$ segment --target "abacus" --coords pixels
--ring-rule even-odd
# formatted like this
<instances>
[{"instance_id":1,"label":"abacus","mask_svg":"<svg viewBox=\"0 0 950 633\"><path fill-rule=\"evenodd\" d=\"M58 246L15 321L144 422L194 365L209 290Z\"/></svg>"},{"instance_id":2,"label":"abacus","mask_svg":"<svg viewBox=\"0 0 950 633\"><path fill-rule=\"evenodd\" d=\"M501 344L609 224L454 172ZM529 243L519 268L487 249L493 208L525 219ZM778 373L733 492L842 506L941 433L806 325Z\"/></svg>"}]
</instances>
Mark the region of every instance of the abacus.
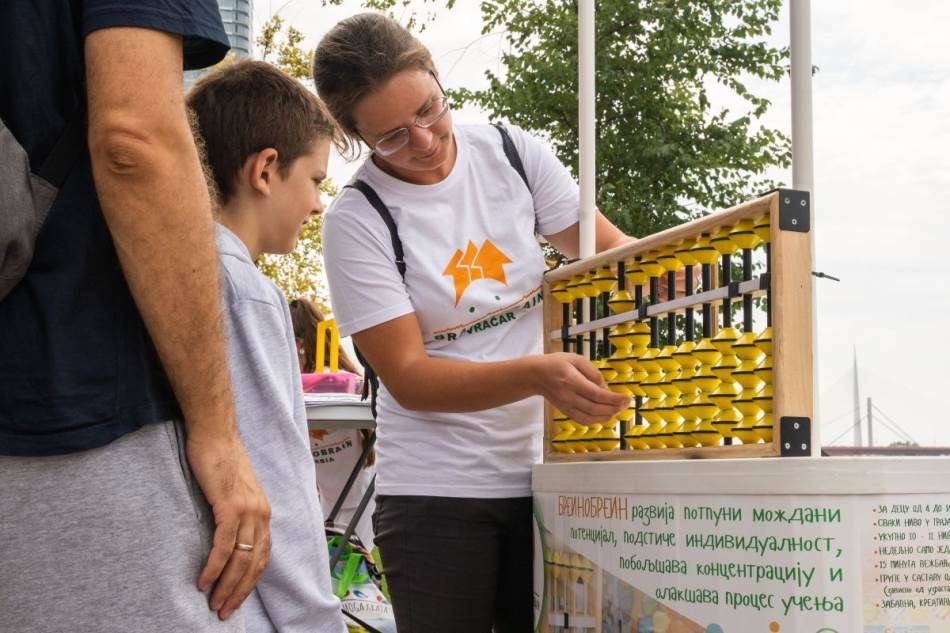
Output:
<instances>
[{"instance_id":1,"label":"abacus","mask_svg":"<svg viewBox=\"0 0 950 633\"><path fill-rule=\"evenodd\" d=\"M583 425L546 404L544 454L545 462L651 459L718 458L810 455L812 451L812 317L810 199L807 192L781 188L749 202L697 219L547 272L544 278L544 352L567 351L588 355L612 390L631 396L631 407L603 424ZM585 301L591 316L585 320Z\"/></svg>"}]
</instances>

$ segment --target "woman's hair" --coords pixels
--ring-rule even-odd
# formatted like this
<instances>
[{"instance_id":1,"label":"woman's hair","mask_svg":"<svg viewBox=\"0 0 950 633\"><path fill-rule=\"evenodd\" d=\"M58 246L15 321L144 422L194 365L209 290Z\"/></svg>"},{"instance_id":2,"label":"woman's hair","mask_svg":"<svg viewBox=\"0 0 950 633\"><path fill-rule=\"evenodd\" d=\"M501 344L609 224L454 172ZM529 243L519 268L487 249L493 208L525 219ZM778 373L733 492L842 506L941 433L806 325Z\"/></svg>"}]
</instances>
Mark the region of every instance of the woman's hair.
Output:
<instances>
[{"instance_id":1,"label":"woman's hair","mask_svg":"<svg viewBox=\"0 0 950 633\"><path fill-rule=\"evenodd\" d=\"M308 299L296 299L290 302L290 310L293 330L296 338L302 340L304 345L304 365L302 369L303 373L311 373L322 371L324 368L316 368L316 345L317 327L319 323L325 320L325 316ZM339 367L344 370L356 374L361 373L343 348L339 348ZM328 352L326 358L329 358L331 339L329 329L322 344Z\"/></svg>"},{"instance_id":2,"label":"woman's hair","mask_svg":"<svg viewBox=\"0 0 950 633\"><path fill-rule=\"evenodd\" d=\"M396 75L409 69L435 73L434 64L429 50L405 28L390 18L376 13L363 13L345 19L336 24L320 41L314 53L313 64L313 76L317 92L340 126L347 140L346 154L357 155L360 139L353 116L353 110L359 101L378 89Z\"/></svg>"}]
</instances>

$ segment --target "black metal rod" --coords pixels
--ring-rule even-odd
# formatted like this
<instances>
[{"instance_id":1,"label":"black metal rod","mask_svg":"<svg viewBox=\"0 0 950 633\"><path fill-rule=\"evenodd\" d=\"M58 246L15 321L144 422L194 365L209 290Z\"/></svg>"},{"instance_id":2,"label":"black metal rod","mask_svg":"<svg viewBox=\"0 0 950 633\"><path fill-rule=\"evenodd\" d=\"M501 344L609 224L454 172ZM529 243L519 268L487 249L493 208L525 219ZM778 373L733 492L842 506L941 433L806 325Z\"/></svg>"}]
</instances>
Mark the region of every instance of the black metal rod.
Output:
<instances>
[{"instance_id":1,"label":"black metal rod","mask_svg":"<svg viewBox=\"0 0 950 633\"><path fill-rule=\"evenodd\" d=\"M770 244L768 241L765 246L766 254L766 270L769 280L769 286L766 292L767 312L766 310L767 320L767 326L772 327L772 290L771 267L771 249Z\"/></svg>"},{"instance_id":2,"label":"black metal rod","mask_svg":"<svg viewBox=\"0 0 950 633\"><path fill-rule=\"evenodd\" d=\"M694 323L695 315L693 307L688 307L685 313L685 340L690 341L694 341ZM684 272L685 276L685 295L690 296L694 293L693 265L687 265Z\"/></svg>"},{"instance_id":3,"label":"black metal rod","mask_svg":"<svg viewBox=\"0 0 950 633\"><path fill-rule=\"evenodd\" d=\"M570 327L571 323L571 311L570 302L562 304L562 326ZM562 331L566 333L562 337L563 352L571 352L571 342L570 337L566 335L567 329L564 327Z\"/></svg>"},{"instance_id":4,"label":"black metal rod","mask_svg":"<svg viewBox=\"0 0 950 633\"><path fill-rule=\"evenodd\" d=\"M722 279L722 285L727 288L732 281L731 258L730 254L723 254L721 259ZM723 301L723 327L727 328L732 326L732 300L727 296Z\"/></svg>"},{"instance_id":5,"label":"black metal rod","mask_svg":"<svg viewBox=\"0 0 950 633\"><path fill-rule=\"evenodd\" d=\"M584 324L583 306L583 298L575 300L574 316L576 325ZM575 353L582 354L584 336L580 334L575 337Z\"/></svg>"},{"instance_id":6,"label":"black metal rod","mask_svg":"<svg viewBox=\"0 0 950 633\"><path fill-rule=\"evenodd\" d=\"M712 325L711 306L708 302L702 305L702 326L703 338L707 338L711 337ZM707 291L711 289L712 279L712 269L711 264L703 264L702 265L702 285L703 291Z\"/></svg>"},{"instance_id":7,"label":"black metal rod","mask_svg":"<svg viewBox=\"0 0 950 633\"><path fill-rule=\"evenodd\" d=\"M751 295L743 295L743 332L751 332L753 329L753 303ZM743 249L742 257L743 259L743 280L747 281L752 279L752 249Z\"/></svg>"},{"instance_id":8,"label":"black metal rod","mask_svg":"<svg viewBox=\"0 0 950 633\"><path fill-rule=\"evenodd\" d=\"M589 352L589 357L592 361L598 358L597 351L597 335L596 330L592 330L589 335L589 341L590 345ZM597 316L597 297L589 297L589 306L591 321L596 320Z\"/></svg>"},{"instance_id":9,"label":"black metal rod","mask_svg":"<svg viewBox=\"0 0 950 633\"><path fill-rule=\"evenodd\" d=\"M658 303L659 287L659 278L651 276L649 280L650 288L650 301L651 305ZM651 317L650 322L651 334L650 343L650 347L654 348L658 347L658 317Z\"/></svg>"},{"instance_id":10,"label":"black metal rod","mask_svg":"<svg viewBox=\"0 0 950 633\"><path fill-rule=\"evenodd\" d=\"M667 316L667 345L675 345L676 325L675 327L676 316L676 312L670 312ZM676 273L673 271L667 271L667 297L669 301L675 300L676 296Z\"/></svg>"},{"instance_id":11,"label":"black metal rod","mask_svg":"<svg viewBox=\"0 0 950 633\"><path fill-rule=\"evenodd\" d=\"M326 522L333 523L345 500L368 459L376 440L376 432L374 428L364 440L361 452L329 514L325 518Z\"/></svg>"},{"instance_id":12,"label":"black metal rod","mask_svg":"<svg viewBox=\"0 0 950 633\"><path fill-rule=\"evenodd\" d=\"M602 332L603 350L603 358L609 358L612 353L612 345L609 339L609 327L605 327ZM610 296L608 291L601 294L601 304L602 314L607 317L610 313L609 306L609 300Z\"/></svg>"}]
</instances>

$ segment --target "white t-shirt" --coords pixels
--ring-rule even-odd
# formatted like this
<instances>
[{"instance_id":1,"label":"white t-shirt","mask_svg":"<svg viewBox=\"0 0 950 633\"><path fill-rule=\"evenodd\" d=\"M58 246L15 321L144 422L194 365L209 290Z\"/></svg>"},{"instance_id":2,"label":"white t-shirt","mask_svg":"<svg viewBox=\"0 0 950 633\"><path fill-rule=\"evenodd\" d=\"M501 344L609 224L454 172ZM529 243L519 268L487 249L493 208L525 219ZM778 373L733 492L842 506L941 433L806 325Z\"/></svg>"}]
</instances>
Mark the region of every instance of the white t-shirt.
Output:
<instances>
[{"instance_id":1,"label":"white t-shirt","mask_svg":"<svg viewBox=\"0 0 950 633\"><path fill-rule=\"evenodd\" d=\"M383 173L370 159L354 175L371 185L393 215L405 253L406 273L404 282L395 265L390 232L361 192L345 188L328 209L323 224L323 246L334 314L343 337L414 312L420 324L426 352L433 357L486 362L512 359L541 352L540 282L546 265L535 234L551 235L578 222L578 187L569 172L545 145L514 126L508 127L530 183L530 191L505 156L499 131L487 124L454 126L458 157L452 171L443 181L432 185L413 185ZM378 402L377 478L379 494L490 498L530 496L530 466L539 459L543 417L540 396L492 409L466 413L419 412L403 409L382 385Z\"/></svg>"}]
</instances>

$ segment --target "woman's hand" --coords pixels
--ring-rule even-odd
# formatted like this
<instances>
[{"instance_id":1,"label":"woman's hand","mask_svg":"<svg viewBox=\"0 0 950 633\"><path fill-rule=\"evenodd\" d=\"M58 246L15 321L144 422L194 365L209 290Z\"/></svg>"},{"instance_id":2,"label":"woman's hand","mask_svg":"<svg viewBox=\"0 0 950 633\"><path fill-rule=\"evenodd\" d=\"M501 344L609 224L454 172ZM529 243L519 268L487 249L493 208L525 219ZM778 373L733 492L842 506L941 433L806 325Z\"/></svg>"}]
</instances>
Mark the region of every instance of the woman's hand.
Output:
<instances>
[{"instance_id":1,"label":"woman's hand","mask_svg":"<svg viewBox=\"0 0 950 633\"><path fill-rule=\"evenodd\" d=\"M538 382L538 392L560 411L575 421L584 424L588 424L607 420L629 405L629 397L611 391L607 388L599 371L585 358L575 354L560 352L534 357L534 374Z\"/></svg>"}]
</instances>

